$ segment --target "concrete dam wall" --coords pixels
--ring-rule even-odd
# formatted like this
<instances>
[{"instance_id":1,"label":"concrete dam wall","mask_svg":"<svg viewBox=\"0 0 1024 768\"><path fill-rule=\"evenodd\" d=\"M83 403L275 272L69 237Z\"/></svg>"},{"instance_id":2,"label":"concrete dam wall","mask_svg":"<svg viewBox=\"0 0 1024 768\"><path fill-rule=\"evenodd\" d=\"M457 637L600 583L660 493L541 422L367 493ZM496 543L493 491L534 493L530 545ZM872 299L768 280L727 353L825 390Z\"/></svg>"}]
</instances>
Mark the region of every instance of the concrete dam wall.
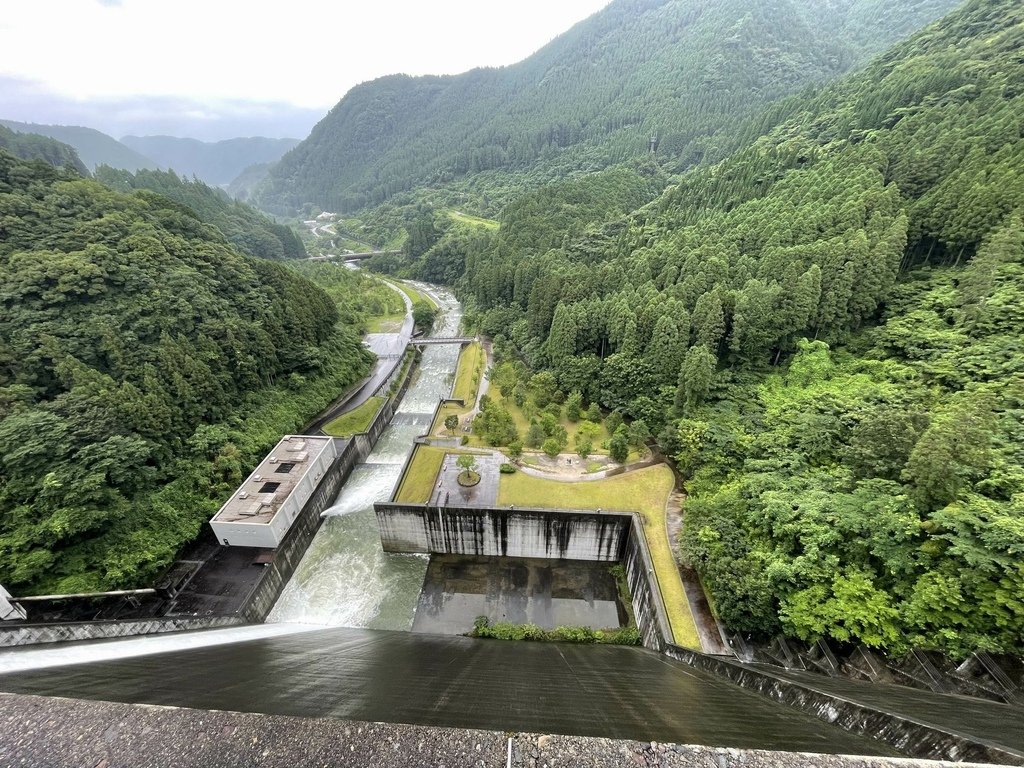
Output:
<instances>
[{"instance_id":1,"label":"concrete dam wall","mask_svg":"<svg viewBox=\"0 0 1024 768\"><path fill-rule=\"evenodd\" d=\"M444 507L385 502L374 504L383 548L388 552L520 557L579 560L623 563L632 599L635 617L645 647L661 651L671 643L672 635L639 517L628 513L604 513L582 510Z\"/></svg>"},{"instance_id":2,"label":"concrete dam wall","mask_svg":"<svg viewBox=\"0 0 1024 768\"><path fill-rule=\"evenodd\" d=\"M389 552L521 557L616 562L622 560L632 520L630 515L622 514L542 509L443 507L385 502L374 504L384 551Z\"/></svg>"}]
</instances>

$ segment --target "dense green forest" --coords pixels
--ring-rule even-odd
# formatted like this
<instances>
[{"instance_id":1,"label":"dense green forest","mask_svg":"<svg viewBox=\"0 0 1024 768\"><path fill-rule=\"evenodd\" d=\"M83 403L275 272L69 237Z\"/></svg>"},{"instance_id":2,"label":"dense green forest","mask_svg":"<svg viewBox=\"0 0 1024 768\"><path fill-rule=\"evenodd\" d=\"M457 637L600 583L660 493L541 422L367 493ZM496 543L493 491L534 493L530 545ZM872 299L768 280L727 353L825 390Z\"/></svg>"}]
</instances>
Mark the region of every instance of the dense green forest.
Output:
<instances>
[{"instance_id":1,"label":"dense green forest","mask_svg":"<svg viewBox=\"0 0 1024 768\"><path fill-rule=\"evenodd\" d=\"M134 174L101 165L96 171L96 179L118 191L147 190L158 193L194 212L205 222L216 226L229 241L243 252L256 257L271 259L305 258L307 253L299 237L288 227L277 223L245 203L234 201L223 190L212 188L198 180L188 180L171 171L140 170Z\"/></svg>"},{"instance_id":2,"label":"dense green forest","mask_svg":"<svg viewBox=\"0 0 1024 768\"><path fill-rule=\"evenodd\" d=\"M0 149L4 149L19 158L27 160L41 160L55 167L68 167L84 176L88 176L88 171L72 147L50 138L36 134L26 133L17 133L0 124Z\"/></svg>"},{"instance_id":3,"label":"dense green forest","mask_svg":"<svg viewBox=\"0 0 1024 768\"><path fill-rule=\"evenodd\" d=\"M327 210L348 212L379 204L398 193L424 186L457 184L470 211L490 216L516 195L544 183L644 156L652 136L659 137L658 153L671 171L720 156L742 138L739 119L775 99L812 83L828 80L952 8L956 0L920 0L883 3L874 0L723 0L711 4L697 0L617 0L520 63L499 69L478 69L453 77L388 76L353 88L313 130L309 138L282 158L253 199L264 209L287 215L310 204Z\"/></svg>"},{"instance_id":4,"label":"dense green forest","mask_svg":"<svg viewBox=\"0 0 1024 768\"><path fill-rule=\"evenodd\" d=\"M27 133L45 136L66 144L74 148L87 168L91 170L102 164L133 171L147 168L151 169L157 167L155 162L119 142L115 139L95 129L79 126L51 125L20 122L0 119L0 124L19 133Z\"/></svg>"},{"instance_id":5,"label":"dense green forest","mask_svg":"<svg viewBox=\"0 0 1024 768\"><path fill-rule=\"evenodd\" d=\"M284 432L296 430L368 370L371 358L361 345L353 315L341 319L335 303L341 288L332 287L335 298L280 262L250 258L233 248L218 229L166 196L143 189L128 195L41 162L26 162L0 150L0 568L0 582L19 592L66 592L147 584L199 530L252 464ZM365 277L351 276L353 292Z\"/></svg>"},{"instance_id":6,"label":"dense green forest","mask_svg":"<svg viewBox=\"0 0 1024 768\"><path fill-rule=\"evenodd\" d=\"M125 136L120 139L121 143L156 162L162 167L174 171L184 177L196 177L213 186L225 186L231 183L249 166L275 162L286 152L298 144L299 139L255 137L234 138L215 142L206 142L193 139L168 136Z\"/></svg>"},{"instance_id":7,"label":"dense green forest","mask_svg":"<svg viewBox=\"0 0 1024 768\"><path fill-rule=\"evenodd\" d=\"M552 374L562 397L598 404L653 434L687 479L682 552L701 574L719 616L730 629L766 636L781 631L809 640L823 637L899 649L915 644L962 654L974 648L1024 651L1024 348L1024 223L1024 58L1024 9L1011 0L975 0L832 86L776 103L737 130L757 137L720 163L687 172L655 199L627 216L614 195L586 177L540 188L505 208L497 233L487 233L439 265L422 256L399 267L412 276L461 273L455 282L502 358L522 362L519 385L531 386L538 372ZM594 205L576 204L591 192Z\"/></svg>"}]
</instances>

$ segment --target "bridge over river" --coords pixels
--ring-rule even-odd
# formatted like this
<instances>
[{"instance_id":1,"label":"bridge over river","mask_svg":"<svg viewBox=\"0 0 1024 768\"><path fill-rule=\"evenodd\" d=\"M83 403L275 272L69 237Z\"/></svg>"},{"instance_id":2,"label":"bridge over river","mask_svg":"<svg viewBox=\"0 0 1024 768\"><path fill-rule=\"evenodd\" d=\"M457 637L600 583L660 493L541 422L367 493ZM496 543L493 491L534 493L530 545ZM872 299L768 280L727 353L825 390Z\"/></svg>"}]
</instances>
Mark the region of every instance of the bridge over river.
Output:
<instances>
[{"instance_id":1,"label":"bridge over river","mask_svg":"<svg viewBox=\"0 0 1024 768\"><path fill-rule=\"evenodd\" d=\"M403 253L400 251L370 251L366 252L335 254L330 254L318 256L310 256L305 260L314 261L358 261L368 259L377 256L397 256Z\"/></svg>"}]
</instances>

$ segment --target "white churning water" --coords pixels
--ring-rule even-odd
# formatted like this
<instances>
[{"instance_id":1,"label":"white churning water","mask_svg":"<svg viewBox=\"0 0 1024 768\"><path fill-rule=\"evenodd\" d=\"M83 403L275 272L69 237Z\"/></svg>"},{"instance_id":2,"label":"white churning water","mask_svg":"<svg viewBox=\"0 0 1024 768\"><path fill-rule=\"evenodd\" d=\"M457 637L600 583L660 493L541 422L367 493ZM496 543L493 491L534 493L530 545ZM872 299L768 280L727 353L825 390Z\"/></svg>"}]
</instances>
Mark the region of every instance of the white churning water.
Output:
<instances>
[{"instance_id":1,"label":"white churning water","mask_svg":"<svg viewBox=\"0 0 1024 768\"><path fill-rule=\"evenodd\" d=\"M365 462L353 470L296 570L268 618L268 622L293 622L317 625L409 630L428 563L427 556L386 554L382 551L372 503L389 499L415 438L426 433L439 398L449 396L460 349L455 345L425 346L418 377L404 398L394 418ZM461 321L461 307L449 292L433 288L445 312L435 332L440 336L457 335Z\"/></svg>"}]
</instances>

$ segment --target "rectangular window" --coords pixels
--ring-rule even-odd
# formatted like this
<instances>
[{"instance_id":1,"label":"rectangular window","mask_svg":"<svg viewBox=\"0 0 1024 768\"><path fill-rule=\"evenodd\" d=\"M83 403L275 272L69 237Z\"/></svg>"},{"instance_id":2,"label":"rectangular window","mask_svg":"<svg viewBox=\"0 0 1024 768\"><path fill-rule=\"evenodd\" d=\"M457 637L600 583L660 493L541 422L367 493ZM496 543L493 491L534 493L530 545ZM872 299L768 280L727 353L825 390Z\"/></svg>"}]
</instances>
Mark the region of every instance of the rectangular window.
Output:
<instances>
[{"instance_id":1,"label":"rectangular window","mask_svg":"<svg viewBox=\"0 0 1024 768\"><path fill-rule=\"evenodd\" d=\"M274 482L265 482L259 492L262 493L275 493L280 486L280 483Z\"/></svg>"},{"instance_id":2,"label":"rectangular window","mask_svg":"<svg viewBox=\"0 0 1024 768\"><path fill-rule=\"evenodd\" d=\"M276 468L276 473L282 473L287 474L293 469L295 465L294 463L287 462L279 465L277 469Z\"/></svg>"}]
</instances>

